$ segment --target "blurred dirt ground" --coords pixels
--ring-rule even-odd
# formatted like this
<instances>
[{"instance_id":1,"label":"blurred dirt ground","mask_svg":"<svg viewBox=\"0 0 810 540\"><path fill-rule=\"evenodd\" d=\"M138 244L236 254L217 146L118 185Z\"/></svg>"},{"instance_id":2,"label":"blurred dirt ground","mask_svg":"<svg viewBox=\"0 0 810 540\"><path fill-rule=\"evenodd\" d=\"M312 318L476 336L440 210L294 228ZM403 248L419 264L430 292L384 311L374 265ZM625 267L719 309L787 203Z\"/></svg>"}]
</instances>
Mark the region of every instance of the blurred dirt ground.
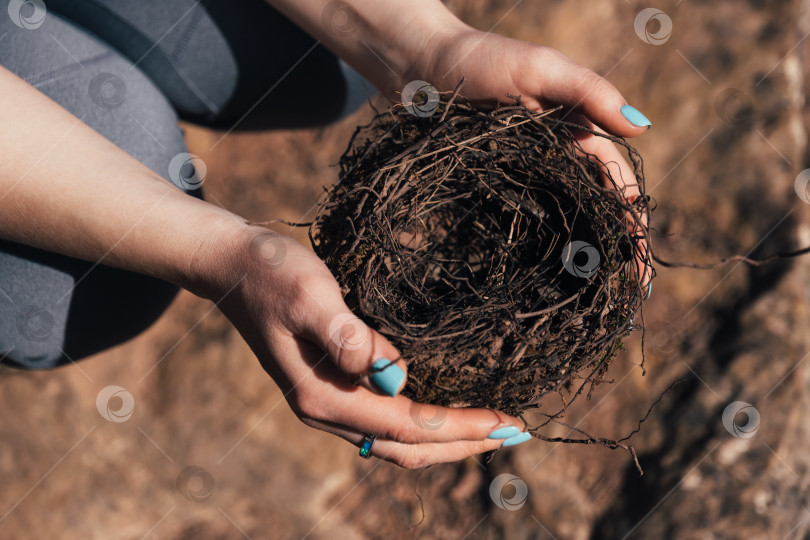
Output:
<instances>
[{"instance_id":1,"label":"blurred dirt ground","mask_svg":"<svg viewBox=\"0 0 810 540\"><path fill-rule=\"evenodd\" d=\"M359 460L356 447L300 424L239 336L213 305L184 292L155 326L133 341L79 364L40 374L0 370L0 538L136 539L141 538L437 538L583 539L590 538L803 538L810 534L810 458L808 342L808 258L753 269L735 264L709 271L659 268L652 296L645 306L647 376L641 374L638 334L610 370L612 382L570 408L567 421L599 436L626 435L662 390L679 377L685 381L665 397L633 441L646 474L640 478L626 453L592 446L561 446L534 441L495 455L489 464L480 458L409 472L383 462ZM450 7L476 27L552 46L609 78L653 123L653 129L635 141L644 158L649 191L658 203L653 222L658 253L665 258L710 262L734 253L766 254L810 243L807 205L797 196L793 179L808 165L806 100L810 19L810 1L636 2L503 0L472 2L453 0ZM370 116L367 108L337 125L318 130L229 135L211 151L222 135L186 125L189 147L208 164L207 198L253 220L307 218L322 188L336 180L335 164L355 125ZM96 409L96 394L109 385L121 386L134 396L135 410L126 422L107 422ZM751 404L762 418L753 437L735 437L722 423L723 411L735 400ZM672 35L658 44L646 43L633 28L638 13L655 6L672 20ZM499 493L511 510L498 507L489 493L492 480L502 474L513 474L528 487L524 503L514 482ZM659 36L661 26L651 20L646 31ZM547 433L566 436L568 430L558 426ZM305 242L305 230L286 231Z\"/></svg>"}]
</instances>

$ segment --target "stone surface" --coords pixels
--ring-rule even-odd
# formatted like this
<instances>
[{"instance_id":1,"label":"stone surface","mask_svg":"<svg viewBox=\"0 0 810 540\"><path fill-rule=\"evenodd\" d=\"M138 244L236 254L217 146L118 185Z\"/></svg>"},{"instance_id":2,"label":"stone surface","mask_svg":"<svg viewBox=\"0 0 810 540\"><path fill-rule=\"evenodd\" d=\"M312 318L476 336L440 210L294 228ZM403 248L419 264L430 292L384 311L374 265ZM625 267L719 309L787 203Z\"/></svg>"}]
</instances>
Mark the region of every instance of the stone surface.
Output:
<instances>
[{"instance_id":1,"label":"stone surface","mask_svg":"<svg viewBox=\"0 0 810 540\"><path fill-rule=\"evenodd\" d=\"M571 407L565 420L596 435L614 437L629 434L648 407L674 380L685 379L663 398L633 442L646 475L640 477L626 453L592 446L554 445L533 440L512 450L420 471L406 471L378 461L358 459L356 447L300 424L237 334L211 304L184 293L158 323L134 341L79 364L44 373L0 372L0 538L15 538L369 538L802 538L810 533L810 453L808 342L808 258L754 268L733 264L709 271L660 267L651 298L644 307L647 376L641 376L640 336L633 337L609 373L613 381ZM795 194L794 179L808 164L806 95L810 48L810 3L804 1L626 2L529 2L452 0L451 7L476 26L555 47L610 79L653 123L653 130L634 141L644 157L649 190L659 205L654 215L657 254L666 259L710 262L740 252L758 256L810 244L809 209ZM368 116L361 112L341 124L317 131L230 136L210 151L221 135L188 127L190 147L208 163L208 198L253 220L300 219L310 212L321 187L335 180L334 164L355 124ZM664 44L642 42L632 26L636 15L645 7L658 7L671 17L674 32ZM96 395L110 384L130 391L136 406L126 422L109 422L96 409ZM722 424L723 411L734 401L745 401L758 410L762 422L752 438L734 437ZM492 480L509 473L527 486L528 496L520 509L504 510L489 495ZM520 486L514 481L500 492L508 506ZM547 434L566 435L570 430L557 425ZM291 232L305 242L303 230Z\"/></svg>"}]
</instances>

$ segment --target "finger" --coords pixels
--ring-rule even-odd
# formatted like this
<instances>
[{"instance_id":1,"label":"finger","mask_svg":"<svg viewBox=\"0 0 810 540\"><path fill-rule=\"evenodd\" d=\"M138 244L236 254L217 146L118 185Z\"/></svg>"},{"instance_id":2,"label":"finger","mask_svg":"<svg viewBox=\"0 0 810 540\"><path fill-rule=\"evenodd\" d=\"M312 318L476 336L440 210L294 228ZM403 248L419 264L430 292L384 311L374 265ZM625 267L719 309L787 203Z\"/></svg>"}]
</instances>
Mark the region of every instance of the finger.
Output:
<instances>
[{"instance_id":1,"label":"finger","mask_svg":"<svg viewBox=\"0 0 810 540\"><path fill-rule=\"evenodd\" d=\"M640 185L633 169L615 143L608 139L589 134L580 139L580 145L585 152L594 156L598 159L602 172L602 184L609 189L616 189L629 204L633 203L640 194ZM597 126L590 126L597 131L601 131Z\"/></svg>"},{"instance_id":2,"label":"finger","mask_svg":"<svg viewBox=\"0 0 810 540\"><path fill-rule=\"evenodd\" d=\"M458 441L442 443L407 444L379 438L371 444L370 455L388 461L405 468L412 469L425 467L434 464L458 461L466 458L486 452L496 450L507 445L507 441L501 440L486 439L474 441ZM365 436L357 432L327 423L326 422L306 422L312 427L337 435L358 447L362 447ZM521 442L525 442L531 438L528 434Z\"/></svg>"},{"instance_id":3,"label":"finger","mask_svg":"<svg viewBox=\"0 0 810 540\"><path fill-rule=\"evenodd\" d=\"M640 194L640 186L634 170L616 144L605 136L598 136L606 132L581 114L574 114L569 117L573 134L579 143L579 148L576 148L578 155L590 158L594 158L601 171L601 179L604 187L617 190L628 203L632 204ZM591 131L583 129L576 129L578 125Z\"/></svg>"},{"instance_id":4,"label":"finger","mask_svg":"<svg viewBox=\"0 0 810 540\"><path fill-rule=\"evenodd\" d=\"M387 339L369 327L357 316L348 309L337 289L313 286L310 291L308 302L311 309L303 310L298 317L297 332L313 343L321 350L326 352L334 365L352 382L359 382L384 395L393 396L400 392L406 383L407 371L405 362L400 359L400 353Z\"/></svg>"},{"instance_id":5,"label":"finger","mask_svg":"<svg viewBox=\"0 0 810 540\"><path fill-rule=\"evenodd\" d=\"M600 167L602 183L606 189L615 189L626 201L628 205L632 205L641 193L641 187L633 169L618 146L610 140L581 130L575 133L581 146L581 152L594 158ZM630 208L625 215L628 226L628 232L631 236L639 238L638 249L635 255L639 285L648 299L651 288L652 269L648 262L648 246L646 235L648 220L648 212L640 212ZM605 133L599 127L594 125L586 118L577 114L572 122L582 125L599 133Z\"/></svg>"},{"instance_id":6,"label":"finger","mask_svg":"<svg viewBox=\"0 0 810 540\"><path fill-rule=\"evenodd\" d=\"M608 132L618 136L627 137L639 136L651 127L651 121L634 107L630 106L620 92L609 82L592 71L574 62L563 54L551 49L547 49L537 70L544 75L540 83L540 95L543 101L553 104L560 104L573 111L585 114L588 118Z\"/></svg>"},{"instance_id":7,"label":"finger","mask_svg":"<svg viewBox=\"0 0 810 540\"><path fill-rule=\"evenodd\" d=\"M583 150L596 156L602 164L602 181L606 188L618 190L627 203L632 205L641 193L639 184L634 171L616 144L609 140L598 136L590 136L580 141ZM640 238L636 255L637 274L639 278L639 284L646 296L652 276L652 269L647 263L648 246L646 236L646 231L648 223L648 212L639 212L632 209L626 213L629 235Z\"/></svg>"},{"instance_id":8,"label":"finger","mask_svg":"<svg viewBox=\"0 0 810 540\"><path fill-rule=\"evenodd\" d=\"M488 438L499 440L515 437L523 431L523 422L502 412L483 408L450 408L417 403L401 395L392 398L379 395L364 387L347 385L344 374L332 363L314 361L319 352L303 350L304 358L295 361L294 355L301 355L301 346L285 347L283 363L294 365L311 365L311 369L298 369L293 391L288 392L291 405L302 420L307 419L330 422L358 433L373 434L381 438L409 444L463 440L477 440Z\"/></svg>"},{"instance_id":9,"label":"finger","mask_svg":"<svg viewBox=\"0 0 810 540\"><path fill-rule=\"evenodd\" d=\"M350 395L344 394L335 397L330 405L331 420L361 433L377 435L382 438L409 444L433 442L470 441L488 438L500 440L518 436L524 429L523 421L496 410L481 408L449 408L415 402L403 396L397 396L393 399L385 399L363 389Z\"/></svg>"}]
</instances>

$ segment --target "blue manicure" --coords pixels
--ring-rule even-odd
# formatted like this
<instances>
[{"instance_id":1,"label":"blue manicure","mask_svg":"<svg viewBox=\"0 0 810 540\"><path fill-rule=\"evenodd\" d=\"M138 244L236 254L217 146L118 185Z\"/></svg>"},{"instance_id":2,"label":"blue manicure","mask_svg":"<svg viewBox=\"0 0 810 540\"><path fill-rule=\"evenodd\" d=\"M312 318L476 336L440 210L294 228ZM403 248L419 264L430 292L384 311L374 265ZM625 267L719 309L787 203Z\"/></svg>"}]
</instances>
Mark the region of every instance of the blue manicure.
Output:
<instances>
[{"instance_id":1,"label":"blue manicure","mask_svg":"<svg viewBox=\"0 0 810 540\"><path fill-rule=\"evenodd\" d=\"M650 282L648 288L648 292L646 296L645 300L647 300L650 298L651 294L652 286L652 282Z\"/></svg>"},{"instance_id":2,"label":"blue manicure","mask_svg":"<svg viewBox=\"0 0 810 540\"><path fill-rule=\"evenodd\" d=\"M515 436L521 434L520 429L515 426L506 426L508 427L503 427L491 432L488 436L489 439L507 439Z\"/></svg>"},{"instance_id":3,"label":"blue manicure","mask_svg":"<svg viewBox=\"0 0 810 540\"><path fill-rule=\"evenodd\" d=\"M405 373L398 365L394 364L388 359L382 358L373 363L372 368L376 371L370 375L370 380L373 385L382 392L392 397L397 394L405 378Z\"/></svg>"},{"instance_id":4,"label":"blue manicure","mask_svg":"<svg viewBox=\"0 0 810 540\"><path fill-rule=\"evenodd\" d=\"M507 439L503 442L502 447L506 447L513 446L520 444L527 441L532 438L531 434L527 432L523 432Z\"/></svg>"},{"instance_id":5,"label":"blue manicure","mask_svg":"<svg viewBox=\"0 0 810 540\"><path fill-rule=\"evenodd\" d=\"M651 121L645 117L642 113L635 108L629 105L625 105L621 107L621 112L624 117L630 122L634 125L638 127L647 127L651 126Z\"/></svg>"}]
</instances>

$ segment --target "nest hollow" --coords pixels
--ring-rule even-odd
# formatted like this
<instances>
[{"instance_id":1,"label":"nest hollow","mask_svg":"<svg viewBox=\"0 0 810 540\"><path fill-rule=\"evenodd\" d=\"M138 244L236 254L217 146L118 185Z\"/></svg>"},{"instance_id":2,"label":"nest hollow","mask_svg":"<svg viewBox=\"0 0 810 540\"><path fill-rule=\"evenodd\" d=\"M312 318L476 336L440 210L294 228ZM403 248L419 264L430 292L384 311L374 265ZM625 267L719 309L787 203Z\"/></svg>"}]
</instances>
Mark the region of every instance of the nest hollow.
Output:
<instances>
[{"instance_id":1,"label":"nest hollow","mask_svg":"<svg viewBox=\"0 0 810 540\"><path fill-rule=\"evenodd\" d=\"M398 347L408 364L409 378L403 393L415 401L440 405L492 407L514 415L538 406L546 393L560 392L566 405L586 388L600 383L643 299L640 271L651 262L645 242L648 204L639 154L623 141L561 120L556 111L534 112L516 102L483 112L462 98L457 91L443 95L433 115L422 117L399 105L377 115L369 124L358 128L339 163L340 181L327 192L309 232L314 248L340 282L349 308ZM603 163L582 149L577 136L607 137L626 149L636 175L623 183L638 183L642 195L628 202Z\"/></svg>"}]
</instances>

